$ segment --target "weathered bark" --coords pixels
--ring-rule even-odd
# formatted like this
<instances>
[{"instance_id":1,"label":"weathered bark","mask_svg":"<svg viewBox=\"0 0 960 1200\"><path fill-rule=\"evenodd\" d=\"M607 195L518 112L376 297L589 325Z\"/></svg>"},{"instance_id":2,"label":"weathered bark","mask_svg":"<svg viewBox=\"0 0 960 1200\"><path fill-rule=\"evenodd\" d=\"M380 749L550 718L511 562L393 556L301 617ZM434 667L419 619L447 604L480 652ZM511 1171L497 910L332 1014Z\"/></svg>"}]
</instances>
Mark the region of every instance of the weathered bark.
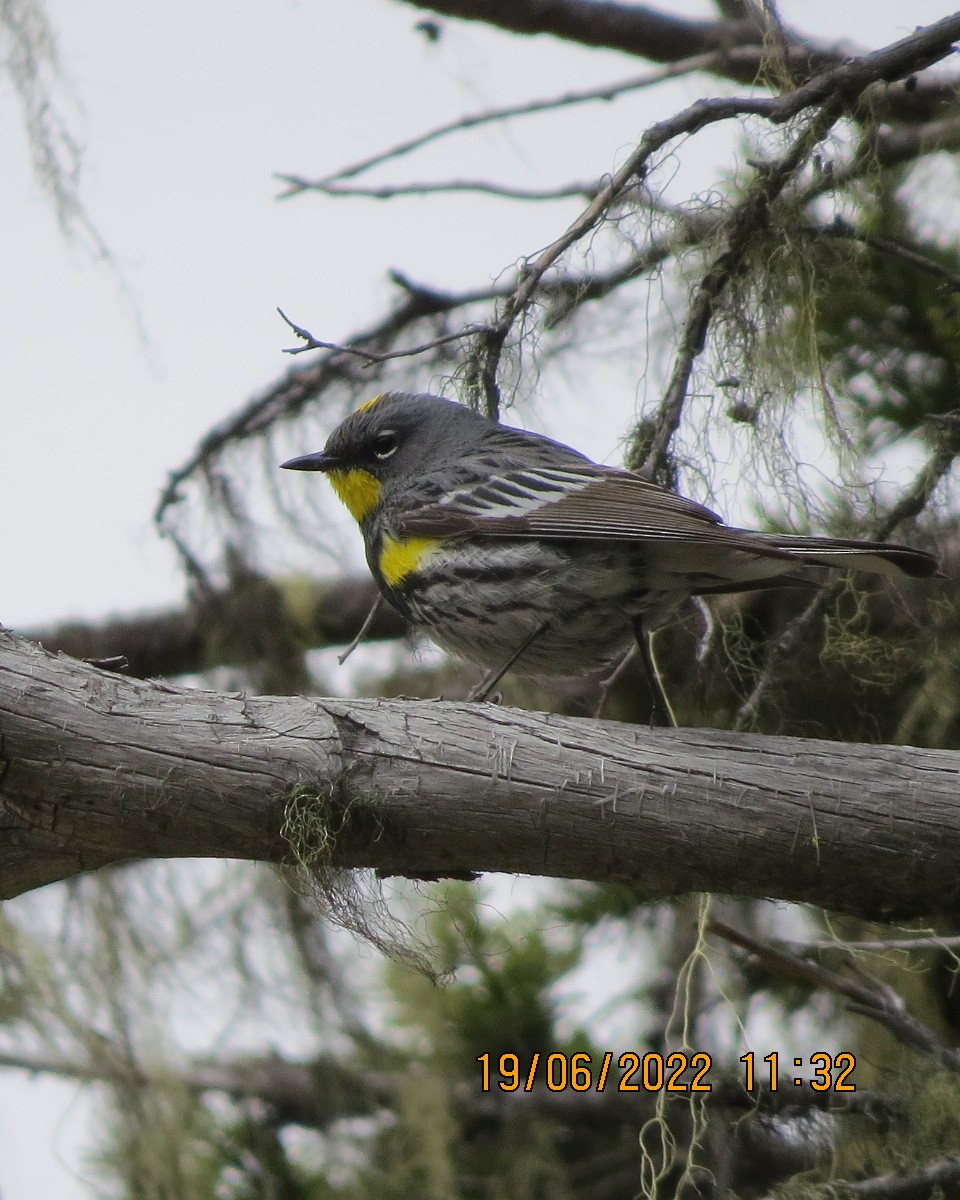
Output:
<instances>
[{"instance_id":1,"label":"weathered bark","mask_svg":"<svg viewBox=\"0 0 960 1200\"><path fill-rule=\"evenodd\" d=\"M290 797L312 804L334 835L332 863L414 875L491 870L632 884L650 900L695 890L809 902L879 920L960 911L960 753L743 735L700 729L658 730L459 703L251 697L190 691L119 677L46 652L0 632L0 895L10 896L93 867L147 857L216 856L281 861L292 856L280 832Z\"/></svg>"}]
</instances>

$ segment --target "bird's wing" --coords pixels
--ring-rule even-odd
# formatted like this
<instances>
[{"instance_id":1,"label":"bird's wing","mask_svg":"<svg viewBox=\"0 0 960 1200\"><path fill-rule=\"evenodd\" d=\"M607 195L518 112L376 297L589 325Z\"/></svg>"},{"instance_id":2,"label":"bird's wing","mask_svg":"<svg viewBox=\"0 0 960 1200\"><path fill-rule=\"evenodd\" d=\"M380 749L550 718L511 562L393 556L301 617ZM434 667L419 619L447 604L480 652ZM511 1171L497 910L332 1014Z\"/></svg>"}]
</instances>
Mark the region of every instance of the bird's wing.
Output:
<instances>
[{"instance_id":1,"label":"bird's wing","mask_svg":"<svg viewBox=\"0 0 960 1200\"><path fill-rule=\"evenodd\" d=\"M688 541L729 542L745 549L750 537L724 526L720 517L705 507L624 470L574 462L560 467L525 466L494 473L462 465L441 491L429 477L406 492L400 524L403 534L417 536L486 535L490 536L657 541L663 543ZM786 558L782 551L758 545L759 554Z\"/></svg>"},{"instance_id":2,"label":"bird's wing","mask_svg":"<svg viewBox=\"0 0 960 1200\"><path fill-rule=\"evenodd\" d=\"M728 590L731 578L739 590L751 573L744 573L744 563L774 559L806 566L834 566L884 574L926 577L939 574L935 557L901 545L830 538L764 534L728 527L712 510L624 470L594 464L566 448L551 444L549 464L515 464L504 469L495 454L456 464L404 488L392 507L398 532L407 536L475 536L638 541L678 569L700 572L699 592ZM798 581L783 575L757 587ZM556 463L558 449L569 455L567 462ZM720 581L717 585L702 582L710 576Z\"/></svg>"}]
</instances>

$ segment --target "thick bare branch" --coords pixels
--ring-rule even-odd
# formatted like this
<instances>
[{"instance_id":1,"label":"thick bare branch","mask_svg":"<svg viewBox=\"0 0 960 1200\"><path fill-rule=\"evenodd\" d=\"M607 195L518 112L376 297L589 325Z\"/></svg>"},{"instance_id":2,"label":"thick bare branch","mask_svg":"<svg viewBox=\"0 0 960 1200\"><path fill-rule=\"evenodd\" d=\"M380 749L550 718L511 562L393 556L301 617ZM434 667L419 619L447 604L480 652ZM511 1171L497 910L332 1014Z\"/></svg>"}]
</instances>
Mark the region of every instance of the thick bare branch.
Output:
<instances>
[{"instance_id":1,"label":"thick bare branch","mask_svg":"<svg viewBox=\"0 0 960 1200\"><path fill-rule=\"evenodd\" d=\"M739 22L689 19L641 5L577 0L444 0L437 4L430 3L431 10L463 19L474 19L519 33L532 34L548 33L588 45L605 46L660 61L666 61L736 45L756 35L757 25L751 20ZM689 49L685 55L677 54L681 44Z\"/></svg>"},{"instance_id":2,"label":"thick bare branch","mask_svg":"<svg viewBox=\"0 0 960 1200\"><path fill-rule=\"evenodd\" d=\"M683 58L752 45L757 51L752 63L738 62L722 72L741 82L752 82L756 77L761 61L758 24L752 19L706 20L680 17L642 5L582 0L439 0L405 0L410 4L461 19L476 20L516 33L531 35L547 34L589 46L613 49L657 62L671 63ZM819 70L838 61L838 52L822 47L797 45L798 58L808 69Z\"/></svg>"},{"instance_id":3,"label":"thick bare branch","mask_svg":"<svg viewBox=\"0 0 960 1200\"><path fill-rule=\"evenodd\" d=\"M148 857L211 856L283 861L292 857L280 829L291 810L315 831L328 865L374 867L384 872L428 876L488 870L629 883L649 900L698 890L805 901L879 920L960 910L960 814L955 805L960 753L731 734L709 730L660 730L455 703L249 697L184 690L123 678L47 653L4 632L0 637L0 890L5 897L100 866Z\"/></svg>"}]
</instances>

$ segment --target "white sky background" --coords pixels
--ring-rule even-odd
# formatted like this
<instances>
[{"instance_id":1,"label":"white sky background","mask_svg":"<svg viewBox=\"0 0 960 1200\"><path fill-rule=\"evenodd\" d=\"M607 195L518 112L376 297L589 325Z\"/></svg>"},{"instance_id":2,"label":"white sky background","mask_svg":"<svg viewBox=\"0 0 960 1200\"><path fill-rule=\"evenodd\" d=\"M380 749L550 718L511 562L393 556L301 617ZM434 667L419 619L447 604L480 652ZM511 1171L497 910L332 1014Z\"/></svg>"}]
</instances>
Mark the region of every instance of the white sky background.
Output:
<instances>
[{"instance_id":1,"label":"white sky background","mask_svg":"<svg viewBox=\"0 0 960 1200\"><path fill-rule=\"evenodd\" d=\"M576 202L529 207L493 200L332 201L310 195L277 204L274 171L319 175L462 113L639 74L644 65L620 55L574 49L545 38L511 38L474 26L449 24L440 43L431 46L412 28L425 13L387 0L326 4L311 0L211 0L148 6L113 0L47 0L65 69L82 112L73 124L87 150L80 194L136 297L150 341L147 352L110 272L64 241L32 172L15 97L7 80L0 80L0 230L0 509L3 513L0 623L24 629L69 616L95 617L180 601L184 587L172 553L156 536L150 517L167 472L188 457L199 437L291 364L279 351L293 340L273 310L277 304L323 339L341 340L382 312L391 294L384 273L392 266L439 288L477 285L549 240L576 215ZM378 180L490 175L529 186L565 182L609 170L622 160L645 125L695 99L700 83L689 80L553 124L527 122L465 135L377 175ZM4 1200L87 1196L76 1174L84 1105L63 1108L74 1090L0 1073L0 1197ZM873 48L943 15L949 6L929 0L783 0L783 16L803 32ZM597 428L593 398L580 418L551 432L597 455L614 456L616 437ZM703 137L704 184L716 177L709 134ZM706 0L662 6L707 14Z\"/></svg>"}]
</instances>

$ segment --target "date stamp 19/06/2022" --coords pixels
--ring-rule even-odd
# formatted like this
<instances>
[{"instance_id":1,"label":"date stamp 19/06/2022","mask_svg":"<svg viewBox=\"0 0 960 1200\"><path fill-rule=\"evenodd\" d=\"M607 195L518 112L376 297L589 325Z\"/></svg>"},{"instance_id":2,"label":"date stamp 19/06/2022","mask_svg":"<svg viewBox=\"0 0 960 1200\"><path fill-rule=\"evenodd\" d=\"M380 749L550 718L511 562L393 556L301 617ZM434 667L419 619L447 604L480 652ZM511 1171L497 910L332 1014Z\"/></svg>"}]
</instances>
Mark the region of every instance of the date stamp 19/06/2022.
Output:
<instances>
[{"instance_id":1,"label":"date stamp 19/06/2022","mask_svg":"<svg viewBox=\"0 0 960 1200\"><path fill-rule=\"evenodd\" d=\"M530 1092L537 1083L551 1091L579 1091L661 1092L694 1095L712 1092L710 1077L714 1064L708 1052L643 1053L606 1051L601 1055L533 1052L524 1062L514 1053L480 1054L481 1091ZM746 1092L761 1086L773 1092L783 1088L806 1086L817 1092L851 1093L857 1091L852 1076L856 1063L854 1054L844 1051L831 1054L823 1051L792 1058L775 1051L760 1057L749 1051L740 1057L741 1081ZM787 1071L781 1075L781 1060Z\"/></svg>"}]
</instances>

